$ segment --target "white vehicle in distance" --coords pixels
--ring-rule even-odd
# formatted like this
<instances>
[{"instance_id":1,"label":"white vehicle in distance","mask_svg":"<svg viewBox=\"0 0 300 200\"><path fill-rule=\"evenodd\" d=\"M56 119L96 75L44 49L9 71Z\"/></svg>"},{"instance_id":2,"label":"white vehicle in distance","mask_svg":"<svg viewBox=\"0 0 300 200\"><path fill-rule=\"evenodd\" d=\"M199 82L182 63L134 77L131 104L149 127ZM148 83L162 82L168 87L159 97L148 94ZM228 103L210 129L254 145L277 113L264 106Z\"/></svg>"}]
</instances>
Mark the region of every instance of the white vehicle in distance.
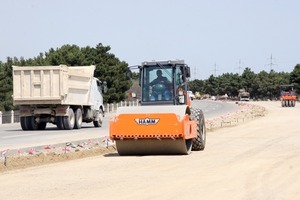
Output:
<instances>
[{"instance_id":1,"label":"white vehicle in distance","mask_svg":"<svg viewBox=\"0 0 300 200\"><path fill-rule=\"evenodd\" d=\"M193 100L195 99L195 96L192 91L187 91L188 95L192 101Z\"/></svg>"}]
</instances>

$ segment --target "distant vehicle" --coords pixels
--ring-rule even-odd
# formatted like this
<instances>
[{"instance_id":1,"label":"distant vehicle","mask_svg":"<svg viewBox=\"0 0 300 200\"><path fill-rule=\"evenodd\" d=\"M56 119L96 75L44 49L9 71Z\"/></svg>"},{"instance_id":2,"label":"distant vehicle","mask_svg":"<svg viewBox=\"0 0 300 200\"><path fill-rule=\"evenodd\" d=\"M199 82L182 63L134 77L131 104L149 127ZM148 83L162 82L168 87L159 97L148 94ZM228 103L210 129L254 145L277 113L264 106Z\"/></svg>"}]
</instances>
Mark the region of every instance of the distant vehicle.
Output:
<instances>
[{"instance_id":1,"label":"distant vehicle","mask_svg":"<svg viewBox=\"0 0 300 200\"><path fill-rule=\"evenodd\" d=\"M193 100L195 99L195 96L192 91L187 91L188 95L192 101Z\"/></svg>"},{"instance_id":2,"label":"distant vehicle","mask_svg":"<svg viewBox=\"0 0 300 200\"><path fill-rule=\"evenodd\" d=\"M293 88L293 85L281 85L280 88L280 98L282 107L295 107L296 101L296 94Z\"/></svg>"},{"instance_id":3,"label":"distant vehicle","mask_svg":"<svg viewBox=\"0 0 300 200\"><path fill-rule=\"evenodd\" d=\"M212 95L211 100L216 101L216 97L214 95L213 97Z\"/></svg>"},{"instance_id":4,"label":"distant vehicle","mask_svg":"<svg viewBox=\"0 0 300 200\"><path fill-rule=\"evenodd\" d=\"M239 92L239 97L240 101L250 101L250 93L245 91L245 89L240 89Z\"/></svg>"},{"instance_id":5,"label":"distant vehicle","mask_svg":"<svg viewBox=\"0 0 300 200\"><path fill-rule=\"evenodd\" d=\"M195 98L197 99L201 99L201 95L200 92L195 92Z\"/></svg>"}]
</instances>

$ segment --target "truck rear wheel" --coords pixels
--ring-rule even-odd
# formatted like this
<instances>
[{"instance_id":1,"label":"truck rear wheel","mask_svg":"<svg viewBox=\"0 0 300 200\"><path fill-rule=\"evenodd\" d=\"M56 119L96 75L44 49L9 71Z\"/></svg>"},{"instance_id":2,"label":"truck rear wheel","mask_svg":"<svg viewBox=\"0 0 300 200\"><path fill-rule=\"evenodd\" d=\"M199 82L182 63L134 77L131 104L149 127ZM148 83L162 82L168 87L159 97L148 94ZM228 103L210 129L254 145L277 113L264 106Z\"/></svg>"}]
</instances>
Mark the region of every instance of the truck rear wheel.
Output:
<instances>
[{"instance_id":1,"label":"truck rear wheel","mask_svg":"<svg viewBox=\"0 0 300 200\"><path fill-rule=\"evenodd\" d=\"M193 143L192 150L195 151L200 151L205 149L206 139L206 130L205 121L204 117L203 112L202 110L196 110L195 114L194 112L193 115L193 119L196 120L197 120L197 137L193 139Z\"/></svg>"},{"instance_id":2,"label":"truck rear wheel","mask_svg":"<svg viewBox=\"0 0 300 200\"><path fill-rule=\"evenodd\" d=\"M56 116L56 124L58 129L60 130L64 130L63 120L63 116Z\"/></svg>"},{"instance_id":3,"label":"truck rear wheel","mask_svg":"<svg viewBox=\"0 0 300 200\"><path fill-rule=\"evenodd\" d=\"M47 123L48 122L40 122L38 125L38 130L45 130Z\"/></svg>"},{"instance_id":4,"label":"truck rear wheel","mask_svg":"<svg viewBox=\"0 0 300 200\"><path fill-rule=\"evenodd\" d=\"M27 124L28 127L28 130L38 130L38 124L35 120L35 117L34 116L31 116L27 117L28 122L27 120L27 122L28 126Z\"/></svg>"},{"instance_id":5,"label":"truck rear wheel","mask_svg":"<svg viewBox=\"0 0 300 200\"><path fill-rule=\"evenodd\" d=\"M26 130L24 131L28 130L27 121L27 117L20 117L20 122L22 130Z\"/></svg>"},{"instance_id":6,"label":"truck rear wheel","mask_svg":"<svg viewBox=\"0 0 300 200\"><path fill-rule=\"evenodd\" d=\"M69 108L68 111L68 116L64 116L63 121L64 128L67 130L70 130L74 128L75 120L75 115L73 109Z\"/></svg>"},{"instance_id":7,"label":"truck rear wheel","mask_svg":"<svg viewBox=\"0 0 300 200\"><path fill-rule=\"evenodd\" d=\"M103 113L102 109L99 109L97 118L98 120L97 121L93 121L95 127L102 127L103 117Z\"/></svg>"},{"instance_id":8,"label":"truck rear wheel","mask_svg":"<svg viewBox=\"0 0 300 200\"><path fill-rule=\"evenodd\" d=\"M82 125L82 112L80 108L77 108L75 111L75 120L74 129L80 129Z\"/></svg>"}]
</instances>

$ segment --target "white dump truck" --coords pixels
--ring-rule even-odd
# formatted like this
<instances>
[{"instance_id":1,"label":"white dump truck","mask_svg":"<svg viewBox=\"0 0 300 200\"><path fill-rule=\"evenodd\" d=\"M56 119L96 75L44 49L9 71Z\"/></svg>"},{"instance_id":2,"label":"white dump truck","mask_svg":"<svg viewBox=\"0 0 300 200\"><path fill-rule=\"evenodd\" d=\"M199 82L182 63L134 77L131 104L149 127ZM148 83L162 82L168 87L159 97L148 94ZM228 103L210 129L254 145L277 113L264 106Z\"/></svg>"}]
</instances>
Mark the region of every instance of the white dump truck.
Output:
<instances>
[{"instance_id":1,"label":"white dump truck","mask_svg":"<svg viewBox=\"0 0 300 200\"><path fill-rule=\"evenodd\" d=\"M239 97L240 101L250 101L250 94L248 91L247 93L245 89L240 89L239 92Z\"/></svg>"},{"instance_id":2,"label":"white dump truck","mask_svg":"<svg viewBox=\"0 0 300 200\"><path fill-rule=\"evenodd\" d=\"M51 123L56 124L57 128L61 130L80 129L82 125L82 122L93 123L95 127L101 127L104 115L104 111L101 82L97 78L93 77L95 68L95 66L75 66L70 67L63 65L57 66L13 66L13 101L14 105L18 105L20 110L20 123L23 130L45 130L47 123Z\"/></svg>"}]
</instances>

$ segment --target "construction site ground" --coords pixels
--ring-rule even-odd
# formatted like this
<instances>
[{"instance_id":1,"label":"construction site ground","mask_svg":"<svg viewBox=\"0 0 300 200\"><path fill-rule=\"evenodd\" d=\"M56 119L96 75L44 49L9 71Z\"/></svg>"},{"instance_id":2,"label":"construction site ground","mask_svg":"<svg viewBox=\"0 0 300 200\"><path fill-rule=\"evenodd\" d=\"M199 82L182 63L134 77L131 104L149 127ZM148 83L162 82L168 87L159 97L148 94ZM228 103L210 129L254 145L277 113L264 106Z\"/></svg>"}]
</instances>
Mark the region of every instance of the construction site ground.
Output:
<instances>
[{"instance_id":1,"label":"construction site ground","mask_svg":"<svg viewBox=\"0 0 300 200\"><path fill-rule=\"evenodd\" d=\"M267 109L267 115L234 126L215 129L207 133L207 140L206 149L186 156L119 156L112 147L101 150L94 150L92 157L85 157L78 154L64 154L59 157L70 156L69 160L61 158L65 162L58 162L23 168L18 167L12 170L2 171L0 175L0 199L143 199L258 199L300 199L300 128L299 124L300 106L284 108L280 107L282 103L278 102L252 102ZM49 156L40 153L37 157L44 157L45 163ZM20 162L26 162L26 157L19 157ZM76 160L76 155L82 158Z\"/></svg>"}]
</instances>

